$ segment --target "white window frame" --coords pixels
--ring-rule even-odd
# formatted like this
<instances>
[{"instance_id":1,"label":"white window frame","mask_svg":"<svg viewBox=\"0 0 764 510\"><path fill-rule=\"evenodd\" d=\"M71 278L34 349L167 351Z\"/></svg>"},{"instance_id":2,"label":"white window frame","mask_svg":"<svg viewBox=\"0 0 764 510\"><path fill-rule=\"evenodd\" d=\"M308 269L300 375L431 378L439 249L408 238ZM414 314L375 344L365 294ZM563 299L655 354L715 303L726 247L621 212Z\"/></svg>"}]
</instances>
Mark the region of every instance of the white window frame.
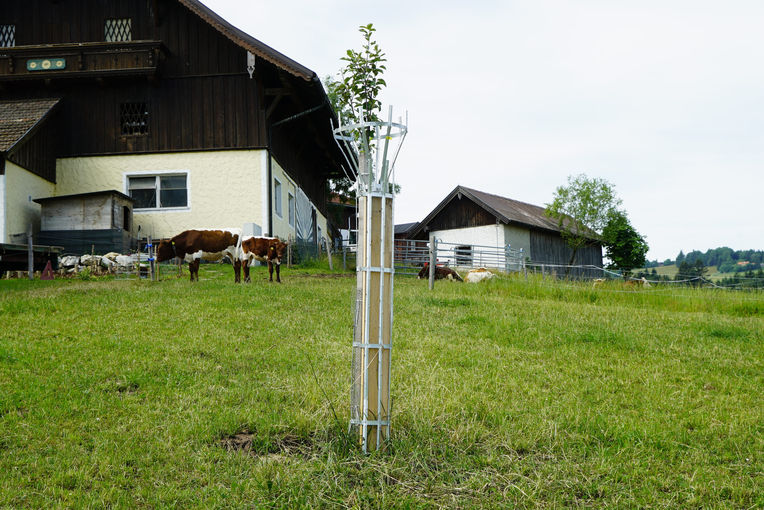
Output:
<instances>
[{"instance_id":1,"label":"white window frame","mask_svg":"<svg viewBox=\"0 0 764 510\"><path fill-rule=\"evenodd\" d=\"M157 203L160 199L160 177L177 176L185 176L186 180L187 202L186 206L172 207L162 207L160 202L159 207L147 208L134 208L134 212L138 213L151 212L166 212L187 211L191 210L191 183L189 170L166 170L164 171L140 171L123 173L123 188L126 195L130 197L129 181L131 177L146 177L155 176L157 184Z\"/></svg>"},{"instance_id":2,"label":"white window frame","mask_svg":"<svg viewBox=\"0 0 764 510\"><path fill-rule=\"evenodd\" d=\"M283 188L281 180L274 176L274 212L279 218L283 218L282 196L283 192Z\"/></svg>"},{"instance_id":3,"label":"white window frame","mask_svg":"<svg viewBox=\"0 0 764 510\"><path fill-rule=\"evenodd\" d=\"M295 194L290 191L288 193L288 222L290 226L294 229L296 221L296 199Z\"/></svg>"}]
</instances>

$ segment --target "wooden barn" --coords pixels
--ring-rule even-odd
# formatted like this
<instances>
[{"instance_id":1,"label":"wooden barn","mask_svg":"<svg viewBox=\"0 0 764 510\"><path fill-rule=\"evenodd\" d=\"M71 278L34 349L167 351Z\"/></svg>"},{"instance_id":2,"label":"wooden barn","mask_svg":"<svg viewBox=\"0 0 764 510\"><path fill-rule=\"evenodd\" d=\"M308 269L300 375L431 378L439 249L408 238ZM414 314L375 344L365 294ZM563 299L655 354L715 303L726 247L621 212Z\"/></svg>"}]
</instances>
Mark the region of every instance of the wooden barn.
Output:
<instances>
[{"instance_id":1,"label":"wooden barn","mask_svg":"<svg viewBox=\"0 0 764 510\"><path fill-rule=\"evenodd\" d=\"M428 239L433 235L442 242L470 246L491 246L502 247L508 244L514 249L522 249L526 259L533 263L566 265L570 263L571 250L561 236L560 228L555 220L545 215L545 208L468 188L463 186L457 186L423 221L410 226L398 239ZM578 250L574 265L595 265L602 268L602 245L593 240L591 245Z\"/></svg>"},{"instance_id":2,"label":"wooden barn","mask_svg":"<svg viewBox=\"0 0 764 510\"><path fill-rule=\"evenodd\" d=\"M167 237L189 228L239 227L254 224L264 234L314 241L327 231L327 179L341 175L343 158L330 129L336 118L320 81L314 72L231 25L197 0L5 0L0 3L0 242L21 242L30 223L37 233L41 227L41 199L106 191L118 192L133 199L134 220L128 227L132 237Z\"/></svg>"}]
</instances>

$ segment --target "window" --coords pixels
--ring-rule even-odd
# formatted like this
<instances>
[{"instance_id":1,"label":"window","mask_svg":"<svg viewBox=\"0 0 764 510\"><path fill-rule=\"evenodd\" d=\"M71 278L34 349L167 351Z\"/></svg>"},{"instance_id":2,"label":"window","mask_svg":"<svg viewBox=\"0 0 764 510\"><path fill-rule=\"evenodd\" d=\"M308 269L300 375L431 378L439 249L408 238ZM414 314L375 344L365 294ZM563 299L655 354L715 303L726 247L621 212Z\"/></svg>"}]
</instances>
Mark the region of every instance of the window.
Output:
<instances>
[{"instance_id":1,"label":"window","mask_svg":"<svg viewBox=\"0 0 764 510\"><path fill-rule=\"evenodd\" d=\"M274 178L274 205L275 213L280 217L282 217L282 188L281 183L278 179Z\"/></svg>"},{"instance_id":2,"label":"window","mask_svg":"<svg viewBox=\"0 0 764 510\"><path fill-rule=\"evenodd\" d=\"M291 227L295 227L295 223L296 209L295 211L296 203L295 196L290 192L288 195L288 220Z\"/></svg>"},{"instance_id":3,"label":"window","mask_svg":"<svg viewBox=\"0 0 764 510\"><path fill-rule=\"evenodd\" d=\"M0 47L15 47L15 25L7 24L9 25L0 25Z\"/></svg>"},{"instance_id":4,"label":"window","mask_svg":"<svg viewBox=\"0 0 764 510\"><path fill-rule=\"evenodd\" d=\"M104 40L108 42L132 41L131 18L114 18L112 19L106 19L104 26Z\"/></svg>"},{"instance_id":5,"label":"window","mask_svg":"<svg viewBox=\"0 0 764 510\"><path fill-rule=\"evenodd\" d=\"M135 200L134 209L151 209L164 208L187 207L188 203L187 175L183 174L177 175L136 176L128 177L128 195Z\"/></svg>"},{"instance_id":6,"label":"window","mask_svg":"<svg viewBox=\"0 0 764 510\"><path fill-rule=\"evenodd\" d=\"M149 133L149 115L147 103L124 103L120 104L120 122L121 134L126 136L145 135Z\"/></svg>"},{"instance_id":7,"label":"window","mask_svg":"<svg viewBox=\"0 0 764 510\"><path fill-rule=\"evenodd\" d=\"M472 246L467 245L465 246L459 246L454 249L456 264L458 266L472 266Z\"/></svg>"}]
</instances>

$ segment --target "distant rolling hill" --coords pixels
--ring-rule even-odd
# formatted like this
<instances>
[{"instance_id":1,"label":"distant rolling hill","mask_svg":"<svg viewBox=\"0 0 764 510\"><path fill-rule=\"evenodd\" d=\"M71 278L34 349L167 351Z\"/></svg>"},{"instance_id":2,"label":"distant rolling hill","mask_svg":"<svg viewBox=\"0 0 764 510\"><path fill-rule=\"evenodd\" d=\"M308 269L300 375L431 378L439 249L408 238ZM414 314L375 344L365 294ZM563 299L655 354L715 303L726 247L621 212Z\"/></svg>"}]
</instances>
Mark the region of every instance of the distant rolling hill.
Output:
<instances>
[{"instance_id":1,"label":"distant rolling hill","mask_svg":"<svg viewBox=\"0 0 764 510\"><path fill-rule=\"evenodd\" d=\"M653 268L660 276L666 275L673 279L678 272L678 267L672 264L672 265L644 269L633 271L635 272L644 271L651 274ZM734 273L718 273L717 266L708 266L707 268L706 277L710 279L720 279L724 277L730 277L734 275Z\"/></svg>"}]
</instances>

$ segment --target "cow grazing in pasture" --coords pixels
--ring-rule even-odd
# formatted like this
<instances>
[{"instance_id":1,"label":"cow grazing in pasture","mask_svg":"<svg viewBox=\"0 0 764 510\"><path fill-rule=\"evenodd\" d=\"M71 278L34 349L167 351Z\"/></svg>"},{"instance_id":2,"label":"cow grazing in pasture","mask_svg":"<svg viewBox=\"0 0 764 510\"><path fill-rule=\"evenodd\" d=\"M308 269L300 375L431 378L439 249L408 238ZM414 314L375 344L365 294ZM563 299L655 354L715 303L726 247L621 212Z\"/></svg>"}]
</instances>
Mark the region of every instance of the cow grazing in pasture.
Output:
<instances>
[{"instance_id":1,"label":"cow grazing in pasture","mask_svg":"<svg viewBox=\"0 0 764 510\"><path fill-rule=\"evenodd\" d=\"M628 288L647 288L651 287L650 283L646 279L644 276L639 279L630 279L624 282L624 285Z\"/></svg>"},{"instance_id":2,"label":"cow grazing in pasture","mask_svg":"<svg viewBox=\"0 0 764 510\"><path fill-rule=\"evenodd\" d=\"M244 270L244 282L250 282L249 269L249 265L255 260L263 262L267 262L270 276L269 281L273 282L274 265L276 272L276 281L281 284L280 275L280 268L281 260L284 256L287 248L287 243L283 242L276 238L262 237L250 237L242 241L241 246L241 259Z\"/></svg>"},{"instance_id":3,"label":"cow grazing in pasture","mask_svg":"<svg viewBox=\"0 0 764 510\"><path fill-rule=\"evenodd\" d=\"M241 260L240 256L241 234L240 229L226 229L222 230L187 230L175 236L169 240L162 240L156 248L156 260L160 262L174 258L184 260L189 264L191 282L199 279L198 272L201 260L214 261L221 260L224 256L228 256L234 266L235 282L240 282L240 276Z\"/></svg>"},{"instance_id":4,"label":"cow grazing in pasture","mask_svg":"<svg viewBox=\"0 0 764 510\"><path fill-rule=\"evenodd\" d=\"M436 265L435 270L434 276L435 280L446 279L458 281L463 281L460 275L454 270L448 267L440 266ZM429 279L429 263L425 263L423 267L418 274L417 279Z\"/></svg>"}]
</instances>

